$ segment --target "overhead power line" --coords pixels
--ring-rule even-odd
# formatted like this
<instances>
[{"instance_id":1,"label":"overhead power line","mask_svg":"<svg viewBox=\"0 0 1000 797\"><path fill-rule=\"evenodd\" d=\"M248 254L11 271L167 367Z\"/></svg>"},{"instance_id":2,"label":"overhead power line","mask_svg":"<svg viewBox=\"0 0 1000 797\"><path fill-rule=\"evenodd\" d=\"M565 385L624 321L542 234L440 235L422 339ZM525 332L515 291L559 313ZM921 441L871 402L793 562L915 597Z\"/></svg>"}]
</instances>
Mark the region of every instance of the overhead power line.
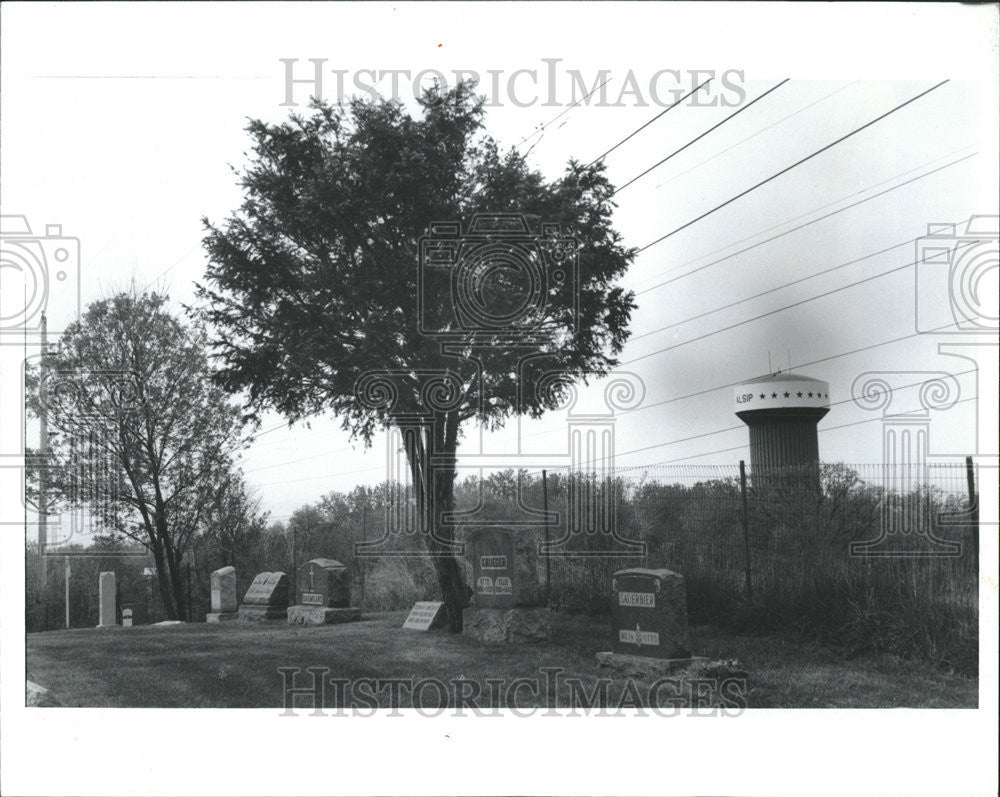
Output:
<instances>
[{"instance_id":1,"label":"overhead power line","mask_svg":"<svg viewBox=\"0 0 1000 797\"><path fill-rule=\"evenodd\" d=\"M653 335L726 309L730 309L746 302L833 272L846 267L883 254L898 248L912 244L920 238L912 238L843 263L767 290L746 298L702 313L631 338L630 341ZM751 319L709 333L703 337L732 328L797 305L847 288L894 272L888 271L807 299ZM978 241L969 241L956 246L956 251L961 248L972 245ZM700 338L675 345L684 345ZM915 260L908 265L915 265L919 261Z\"/></svg>"},{"instance_id":2,"label":"overhead power line","mask_svg":"<svg viewBox=\"0 0 1000 797\"><path fill-rule=\"evenodd\" d=\"M619 141L601 155L596 158L587 164L587 168L602 160L609 154L670 111L692 96L699 90L708 84L714 78L709 78L672 104L635 130Z\"/></svg>"},{"instance_id":3,"label":"overhead power line","mask_svg":"<svg viewBox=\"0 0 1000 797\"><path fill-rule=\"evenodd\" d=\"M690 436L615 453L616 457L645 451L705 437L746 428L745 424L741 423ZM829 403L828 407L834 407L842 404L853 403L854 397ZM900 386L895 389L900 391L919 386L924 382L920 381ZM971 368L951 375L955 377L962 376L978 372L976 368ZM825 431L842 428L853 425L855 423L847 423L839 426L825 427L819 431ZM869 418L862 422L869 422Z\"/></svg>"},{"instance_id":4,"label":"overhead power line","mask_svg":"<svg viewBox=\"0 0 1000 797\"><path fill-rule=\"evenodd\" d=\"M967 155L881 191L782 232L691 270L638 291L635 295L640 295L680 280L756 248L855 207L884 195L969 159L979 154L978 151Z\"/></svg>"},{"instance_id":5,"label":"overhead power line","mask_svg":"<svg viewBox=\"0 0 1000 797\"><path fill-rule=\"evenodd\" d=\"M347 446L333 451L323 452L318 454L301 457L249 470L244 472L246 474L252 473L305 461L326 457L352 450L353 446Z\"/></svg>"},{"instance_id":6,"label":"overhead power line","mask_svg":"<svg viewBox=\"0 0 1000 797\"><path fill-rule=\"evenodd\" d=\"M639 361L704 339L739 327L776 314L843 291L901 271L915 265L917 260L886 271L810 297L726 326L669 346L648 353L623 362L622 365L628 365Z\"/></svg>"},{"instance_id":7,"label":"overhead power line","mask_svg":"<svg viewBox=\"0 0 1000 797\"><path fill-rule=\"evenodd\" d=\"M749 448L749 443L745 443L740 445L722 449L718 449L711 451L648 464L644 467L653 467L659 465L664 465L702 457L720 453L724 453L737 450ZM824 428L817 431L821 433L856 426L883 420L879 415L874 417L866 418L861 420ZM954 404L960 404L972 401L977 400L979 396L973 396L963 399L957 400Z\"/></svg>"},{"instance_id":8,"label":"overhead power line","mask_svg":"<svg viewBox=\"0 0 1000 797\"><path fill-rule=\"evenodd\" d=\"M858 79L845 84L814 101L802 107L790 114L760 129L748 136L715 153L709 157L678 173L658 184L652 190L656 190L678 178L706 164L737 147L809 109L835 95L860 82Z\"/></svg>"},{"instance_id":9,"label":"overhead power line","mask_svg":"<svg viewBox=\"0 0 1000 797\"><path fill-rule=\"evenodd\" d=\"M558 114L519 141L515 146L518 146L534 136L541 133L549 126L582 102L587 99L614 79L610 77L609 78L566 108Z\"/></svg>"},{"instance_id":10,"label":"overhead power line","mask_svg":"<svg viewBox=\"0 0 1000 797\"><path fill-rule=\"evenodd\" d=\"M725 118L645 170L631 179L623 185L616 188L612 195L615 195L692 145L741 113L789 81L790 79L786 78Z\"/></svg>"},{"instance_id":11,"label":"overhead power line","mask_svg":"<svg viewBox=\"0 0 1000 797\"><path fill-rule=\"evenodd\" d=\"M293 479L271 482L257 484L256 486L261 487L303 482L321 479L331 478L359 473L372 472L378 470L385 471L385 465L382 465L374 467L360 470L354 469L332 473L317 474Z\"/></svg>"},{"instance_id":12,"label":"overhead power line","mask_svg":"<svg viewBox=\"0 0 1000 797\"><path fill-rule=\"evenodd\" d=\"M922 336L927 333L916 332L882 341L814 360L799 363L789 366L789 370L813 366L896 343ZM744 378L736 381L646 404L637 407L619 411L620 415L636 412L640 412L654 407L704 395L720 390L737 386L746 381ZM954 326L954 322L928 331L929 332L938 332Z\"/></svg>"},{"instance_id":13,"label":"overhead power line","mask_svg":"<svg viewBox=\"0 0 1000 797\"><path fill-rule=\"evenodd\" d=\"M916 239L908 239L908 240L860 257L783 284L731 303L714 308L684 319L632 337L628 340L633 341L668 330L739 305L798 284L805 282L888 252L898 248L912 244Z\"/></svg>"},{"instance_id":14,"label":"overhead power line","mask_svg":"<svg viewBox=\"0 0 1000 797\"><path fill-rule=\"evenodd\" d=\"M820 364L920 336L926 333L912 333L907 335L894 338L814 360L793 364L790 368L801 368ZM635 412L639 412L667 404L708 394L716 391L734 387L743 383L745 379L719 385L632 408L619 411L619 416ZM371 472L384 466L380 466L360 471L350 471L319 475L298 479L260 484L261 487L295 482L320 478L332 478L336 476L347 475L352 472ZM733 430L741 426L733 426L676 440L647 447L654 448ZM519 439L529 439L564 430L563 426L533 433ZM744 445L729 449L724 449L703 454L719 453L747 447ZM938 332L954 325L949 324L928 331ZM954 376L960 376L975 370L959 372ZM616 454L623 456L634 451L626 451ZM834 402L832 406L843 402ZM280 426L267 430L272 431ZM519 438L509 438L514 441Z\"/></svg>"},{"instance_id":15,"label":"overhead power line","mask_svg":"<svg viewBox=\"0 0 1000 797\"><path fill-rule=\"evenodd\" d=\"M858 127L816 151L759 182L722 203L638 249L637 254L646 250L745 196L750 193L844 141L912 103L950 81L944 80L909 99L868 122Z\"/></svg>"},{"instance_id":16,"label":"overhead power line","mask_svg":"<svg viewBox=\"0 0 1000 797\"><path fill-rule=\"evenodd\" d=\"M633 337L632 340L634 340L672 328L688 322L725 309L728 309L743 302L751 300L790 286L806 281L811 278L825 274L868 258L885 252L911 242L916 239L909 239L911 240L879 251L817 273L817 274L784 284L775 288L754 295L738 302L728 304L672 324L647 333ZM321 453L321 454L295 459L273 465L252 469L244 473L250 473L281 466L281 465L294 464L298 462L335 454L352 449L348 446L334 451ZM922 178L972 157L979 153L972 153L972 154L959 159L921 175L880 193L862 200L855 204L859 204L875 197ZM639 411L654 406L658 406L663 403L682 400L686 398L698 396L715 390L733 386L740 383L736 382L720 386L711 388L682 396L676 397L665 402L658 402L654 404L647 404L629 411ZM282 428L287 428L286 422L282 422L263 431L254 434L248 437L245 442L253 443L268 434ZM683 277L735 256L746 250L739 252L727 256L704 266L700 267L694 271L684 274L660 284L661 285L683 278ZM912 337L915 335L909 335L902 338L893 339L879 344L874 344L877 346L885 345ZM640 294L653 289L658 285L639 292ZM805 365L810 365L815 363L804 363L794 367L802 367ZM747 248L749 249L767 242L764 241ZM794 230L791 230L774 237L787 234ZM844 353L851 354L861 350ZM825 218L834 214L832 213L822 218ZM798 229L805 225L801 225L794 229ZM846 207L840 210L845 210L852 205ZM818 219L806 224L814 223ZM768 241L775 239L771 237ZM845 355L835 355L836 357ZM836 213L841 211L833 211ZM872 347L864 347L866 349Z\"/></svg>"}]
</instances>

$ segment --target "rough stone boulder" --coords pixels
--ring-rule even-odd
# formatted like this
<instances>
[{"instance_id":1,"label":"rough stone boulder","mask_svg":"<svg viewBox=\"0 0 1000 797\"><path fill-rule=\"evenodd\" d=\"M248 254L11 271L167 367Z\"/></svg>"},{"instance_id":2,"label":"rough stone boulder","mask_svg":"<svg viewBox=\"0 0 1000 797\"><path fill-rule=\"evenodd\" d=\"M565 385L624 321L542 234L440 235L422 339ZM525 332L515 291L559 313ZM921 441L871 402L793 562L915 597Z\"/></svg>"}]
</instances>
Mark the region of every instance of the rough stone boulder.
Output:
<instances>
[{"instance_id":1,"label":"rough stone boulder","mask_svg":"<svg viewBox=\"0 0 1000 797\"><path fill-rule=\"evenodd\" d=\"M551 613L548 609L536 607L511 609L468 608L463 612L463 634L486 644L511 644L542 642L551 640Z\"/></svg>"}]
</instances>

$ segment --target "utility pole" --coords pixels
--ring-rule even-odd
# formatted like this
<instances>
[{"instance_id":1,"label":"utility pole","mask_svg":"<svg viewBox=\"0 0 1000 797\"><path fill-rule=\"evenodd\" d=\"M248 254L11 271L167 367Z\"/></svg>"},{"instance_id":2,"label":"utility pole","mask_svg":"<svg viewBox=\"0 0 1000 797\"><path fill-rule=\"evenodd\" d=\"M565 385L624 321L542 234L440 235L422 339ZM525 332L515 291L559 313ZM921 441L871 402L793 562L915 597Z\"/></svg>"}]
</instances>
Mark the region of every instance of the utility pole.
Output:
<instances>
[{"instance_id":1,"label":"utility pole","mask_svg":"<svg viewBox=\"0 0 1000 797\"><path fill-rule=\"evenodd\" d=\"M745 462L741 459L739 464L740 474L740 480L742 503L742 522L744 541L745 569L745 590L747 599L751 601L753 597L751 571L751 553L749 537L749 520L747 498L747 490Z\"/></svg>"},{"instance_id":2,"label":"utility pole","mask_svg":"<svg viewBox=\"0 0 1000 797\"><path fill-rule=\"evenodd\" d=\"M359 605L363 610L365 590L365 577L366 565L364 555L355 558L359 559L360 575L360 600ZM363 506L362 541L362 549L364 552L364 545L367 541L367 513L368 509L366 497L366 502Z\"/></svg>"},{"instance_id":3,"label":"utility pole","mask_svg":"<svg viewBox=\"0 0 1000 797\"><path fill-rule=\"evenodd\" d=\"M292 548L291 552L292 566L291 581L292 579L292 588L291 592L292 596L297 596L297 527L292 524ZM292 597L294 601L296 598Z\"/></svg>"},{"instance_id":4,"label":"utility pole","mask_svg":"<svg viewBox=\"0 0 1000 797\"><path fill-rule=\"evenodd\" d=\"M548 502L547 479L547 472L543 468L542 473L543 501L545 549L546 591L546 606L549 605L551 597L551 558L549 548L550 541L549 528Z\"/></svg>"},{"instance_id":5,"label":"utility pole","mask_svg":"<svg viewBox=\"0 0 1000 797\"><path fill-rule=\"evenodd\" d=\"M48 422L45 395L41 394L39 403L40 415L39 447L41 463L39 470L38 531L38 542L40 558L40 573L43 601L45 601L47 619L47 602L45 598L45 589L47 585L47 560L46 555L48 510L47 512L48 464L47 458L48 450ZM41 316L41 353L39 379L39 386L41 391L45 390L47 350L47 319L44 312Z\"/></svg>"},{"instance_id":6,"label":"utility pole","mask_svg":"<svg viewBox=\"0 0 1000 797\"><path fill-rule=\"evenodd\" d=\"M973 543L973 559L975 575L977 580L979 576L979 518L978 497L976 492L974 463L972 456L966 456L966 470L968 498L970 508Z\"/></svg>"},{"instance_id":7,"label":"utility pole","mask_svg":"<svg viewBox=\"0 0 1000 797\"><path fill-rule=\"evenodd\" d=\"M71 569L69 556L64 556L64 563L65 589L65 628L70 629L70 585Z\"/></svg>"}]
</instances>

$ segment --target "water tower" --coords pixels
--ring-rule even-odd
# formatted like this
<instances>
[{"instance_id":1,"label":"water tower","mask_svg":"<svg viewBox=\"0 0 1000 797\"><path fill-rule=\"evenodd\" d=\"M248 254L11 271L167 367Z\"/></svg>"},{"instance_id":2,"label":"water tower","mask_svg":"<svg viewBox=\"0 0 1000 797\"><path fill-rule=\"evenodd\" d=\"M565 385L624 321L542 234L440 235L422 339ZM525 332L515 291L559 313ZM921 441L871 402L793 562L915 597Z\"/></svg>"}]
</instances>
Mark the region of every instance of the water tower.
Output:
<instances>
[{"instance_id":1,"label":"water tower","mask_svg":"<svg viewBox=\"0 0 1000 797\"><path fill-rule=\"evenodd\" d=\"M818 465L819 460L817 424L829 411L829 386L827 382L794 374L778 373L744 382L735 389L735 413L749 427L751 470L759 477L768 472L784 471Z\"/></svg>"}]
</instances>

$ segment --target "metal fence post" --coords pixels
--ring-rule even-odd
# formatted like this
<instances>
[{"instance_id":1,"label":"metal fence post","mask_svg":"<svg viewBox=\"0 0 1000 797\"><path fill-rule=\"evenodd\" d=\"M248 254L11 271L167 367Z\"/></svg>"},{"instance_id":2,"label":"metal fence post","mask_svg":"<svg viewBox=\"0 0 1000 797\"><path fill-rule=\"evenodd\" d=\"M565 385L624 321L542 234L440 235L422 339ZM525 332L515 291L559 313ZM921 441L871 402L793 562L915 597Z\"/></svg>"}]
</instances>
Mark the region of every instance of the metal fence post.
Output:
<instances>
[{"instance_id":1,"label":"metal fence post","mask_svg":"<svg viewBox=\"0 0 1000 797\"><path fill-rule=\"evenodd\" d=\"M365 598L365 590L366 562L363 554L361 557L358 557L359 562L360 580L360 594L359 607L364 608ZM368 507L366 498L366 502L363 506L362 529L362 542L364 545L367 541L367 521Z\"/></svg>"},{"instance_id":2,"label":"metal fence post","mask_svg":"<svg viewBox=\"0 0 1000 797\"><path fill-rule=\"evenodd\" d=\"M966 456L966 470L968 497L972 524L972 536L974 572L978 584L979 564L979 513L978 502L975 485L975 478L973 460L972 456Z\"/></svg>"},{"instance_id":3,"label":"metal fence post","mask_svg":"<svg viewBox=\"0 0 1000 797\"><path fill-rule=\"evenodd\" d=\"M739 464L740 474L741 495L742 509L742 521L744 541L745 565L745 588L747 599L752 600L753 596L751 572L751 560L749 536L749 522L746 477L745 462L741 459Z\"/></svg>"},{"instance_id":4,"label":"metal fence post","mask_svg":"<svg viewBox=\"0 0 1000 797\"><path fill-rule=\"evenodd\" d=\"M544 524L545 560L546 584L546 606L549 606L551 601L551 559L549 547L550 542L549 527L548 504L547 477L547 472L543 468L542 475L543 505L543 511L545 519Z\"/></svg>"}]
</instances>

